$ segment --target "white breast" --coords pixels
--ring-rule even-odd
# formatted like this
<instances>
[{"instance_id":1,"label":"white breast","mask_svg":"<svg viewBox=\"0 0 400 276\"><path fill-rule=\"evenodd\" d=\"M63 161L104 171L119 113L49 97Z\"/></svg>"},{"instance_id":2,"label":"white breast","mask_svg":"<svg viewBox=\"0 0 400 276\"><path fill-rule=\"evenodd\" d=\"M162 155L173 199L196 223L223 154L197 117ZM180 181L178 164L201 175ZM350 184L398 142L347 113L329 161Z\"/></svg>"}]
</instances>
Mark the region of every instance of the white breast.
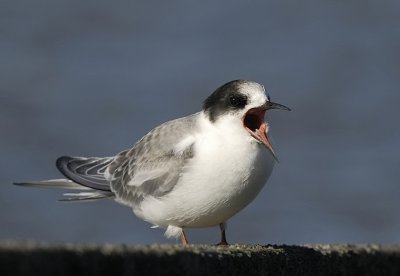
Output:
<instances>
[{"instance_id":1,"label":"white breast","mask_svg":"<svg viewBox=\"0 0 400 276\"><path fill-rule=\"evenodd\" d=\"M227 220L251 202L259 192L272 172L274 160L269 151L248 134L240 124L234 123L235 118L228 117L212 125L206 118L200 116L199 123L199 130L195 137L194 158L189 163L176 186L172 192L160 199L151 198L144 200L141 206L141 216L146 220L156 225L166 227L170 225L182 227L207 227L217 225Z\"/></svg>"}]
</instances>

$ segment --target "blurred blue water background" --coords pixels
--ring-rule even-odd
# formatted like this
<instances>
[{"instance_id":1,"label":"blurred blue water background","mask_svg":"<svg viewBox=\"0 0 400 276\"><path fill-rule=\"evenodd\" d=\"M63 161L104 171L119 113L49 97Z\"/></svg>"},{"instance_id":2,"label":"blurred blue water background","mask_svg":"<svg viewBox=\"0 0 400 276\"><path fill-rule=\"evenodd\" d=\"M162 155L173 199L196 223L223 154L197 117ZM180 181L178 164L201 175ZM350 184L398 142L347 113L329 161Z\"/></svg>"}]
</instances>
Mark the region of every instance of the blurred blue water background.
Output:
<instances>
[{"instance_id":1,"label":"blurred blue water background","mask_svg":"<svg viewBox=\"0 0 400 276\"><path fill-rule=\"evenodd\" d=\"M264 84L274 101L290 106L292 113L274 111L269 116L280 161L266 187L254 202L229 222L228 239L232 242L271 243L335 243L400 242L400 187L399 183L400 145L400 1L105 1L54 1L1 1L0 9L0 239L31 239L45 241L134 243L139 244L173 242L163 239L163 232L136 218L128 208L107 200L84 204L65 204L57 202L61 191L19 188L10 184L14 181L60 178L53 161L61 155L94 156L109 156L129 147L150 129L164 121L196 112L201 108L201 102L219 85L237 78L256 80ZM218 239L218 229L188 230L189 240L196 243L215 243Z\"/></svg>"}]
</instances>

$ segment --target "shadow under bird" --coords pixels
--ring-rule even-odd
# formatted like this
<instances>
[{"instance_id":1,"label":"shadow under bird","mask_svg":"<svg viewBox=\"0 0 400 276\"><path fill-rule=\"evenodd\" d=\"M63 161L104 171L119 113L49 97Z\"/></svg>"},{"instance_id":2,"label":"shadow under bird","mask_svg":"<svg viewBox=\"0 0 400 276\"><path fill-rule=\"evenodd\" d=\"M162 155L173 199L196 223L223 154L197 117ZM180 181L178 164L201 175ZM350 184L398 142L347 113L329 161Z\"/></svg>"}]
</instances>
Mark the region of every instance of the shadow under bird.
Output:
<instances>
[{"instance_id":1,"label":"shadow under bird","mask_svg":"<svg viewBox=\"0 0 400 276\"><path fill-rule=\"evenodd\" d=\"M94 157L60 157L55 164L67 179L61 179L15 183L16 185L71 189L76 190L72 193L64 193L64 201L80 201L113 198L118 202L132 208L136 216L152 224L155 228L160 227L166 229L165 236L170 237L180 237L184 245L189 244L184 229L219 226L221 231L221 240L219 245L227 244L225 233L226 221L250 203L260 191L268 179L277 158L270 142L268 133L269 127L264 118L267 111L274 109L291 110L287 107L270 101L263 86L253 81L237 80L226 83L220 87L205 100L201 112L163 123L152 130L137 142L132 148L121 152L115 156L102 158Z\"/></svg>"}]
</instances>

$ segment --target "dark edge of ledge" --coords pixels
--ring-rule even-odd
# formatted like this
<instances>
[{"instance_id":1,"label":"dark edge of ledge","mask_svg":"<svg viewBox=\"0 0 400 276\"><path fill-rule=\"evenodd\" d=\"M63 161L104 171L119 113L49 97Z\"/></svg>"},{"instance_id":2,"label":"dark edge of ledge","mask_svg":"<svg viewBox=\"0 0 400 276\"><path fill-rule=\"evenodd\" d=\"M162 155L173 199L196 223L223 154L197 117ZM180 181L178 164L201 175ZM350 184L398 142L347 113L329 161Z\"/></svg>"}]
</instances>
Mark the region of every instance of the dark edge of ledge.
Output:
<instances>
[{"instance_id":1,"label":"dark edge of ledge","mask_svg":"<svg viewBox=\"0 0 400 276\"><path fill-rule=\"evenodd\" d=\"M147 246L125 245L55 244L15 241L0 241L0 275L134 275L265 275L400 275L400 245L346 245L257 245L237 244L224 247L219 247L207 245L193 245L186 247L179 245L151 245Z\"/></svg>"}]
</instances>

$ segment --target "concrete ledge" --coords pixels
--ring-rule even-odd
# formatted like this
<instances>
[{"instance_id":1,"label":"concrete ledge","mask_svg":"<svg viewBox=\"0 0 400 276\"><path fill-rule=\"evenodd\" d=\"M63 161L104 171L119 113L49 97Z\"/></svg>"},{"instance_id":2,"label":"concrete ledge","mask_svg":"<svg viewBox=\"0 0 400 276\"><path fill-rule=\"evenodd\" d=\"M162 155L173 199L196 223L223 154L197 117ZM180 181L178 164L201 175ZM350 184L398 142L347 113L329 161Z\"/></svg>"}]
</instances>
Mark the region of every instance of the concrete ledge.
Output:
<instances>
[{"instance_id":1,"label":"concrete ledge","mask_svg":"<svg viewBox=\"0 0 400 276\"><path fill-rule=\"evenodd\" d=\"M172 245L133 246L123 245L85 245L63 244L57 245L28 242L0 241L0 275L150 275L400 275L400 245L385 246L379 245L312 245L298 246L276 245L233 245L225 247L219 247L204 245L194 245L187 247Z\"/></svg>"}]
</instances>

